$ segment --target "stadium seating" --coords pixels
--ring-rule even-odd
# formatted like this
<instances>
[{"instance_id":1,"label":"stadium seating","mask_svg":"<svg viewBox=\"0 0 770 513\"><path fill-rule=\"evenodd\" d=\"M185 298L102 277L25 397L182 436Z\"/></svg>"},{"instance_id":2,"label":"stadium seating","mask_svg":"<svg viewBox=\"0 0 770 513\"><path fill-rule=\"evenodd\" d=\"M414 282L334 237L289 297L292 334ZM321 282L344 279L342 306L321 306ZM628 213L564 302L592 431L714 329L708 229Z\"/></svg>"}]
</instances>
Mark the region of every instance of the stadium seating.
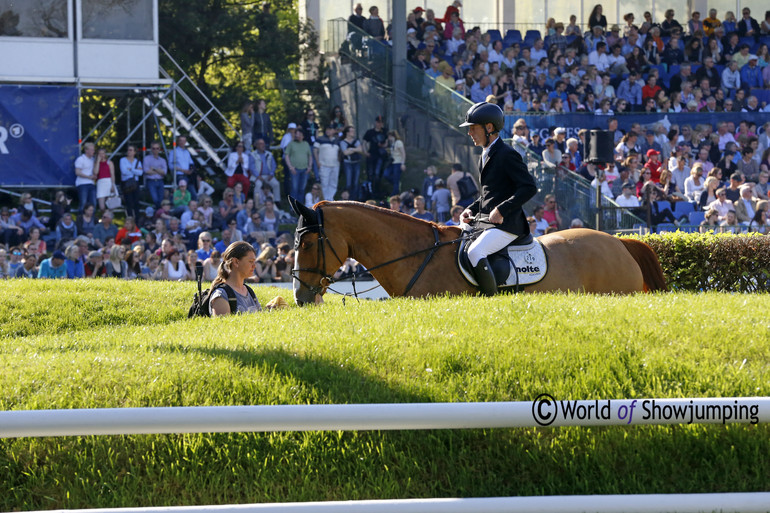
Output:
<instances>
[{"instance_id":1,"label":"stadium seating","mask_svg":"<svg viewBox=\"0 0 770 513\"><path fill-rule=\"evenodd\" d=\"M531 47L534 42L542 38L539 30L527 30L524 39L524 44Z\"/></svg>"},{"instance_id":2,"label":"stadium seating","mask_svg":"<svg viewBox=\"0 0 770 513\"><path fill-rule=\"evenodd\" d=\"M704 212L700 210L695 210L689 214L689 224L693 224L698 225L705 219L705 212Z\"/></svg>"},{"instance_id":3,"label":"stadium seating","mask_svg":"<svg viewBox=\"0 0 770 513\"><path fill-rule=\"evenodd\" d=\"M681 219L682 217L689 218L689 214L695 211L695 206L693 203L686 201L677 201L673 203L673 213L677 220Z\"/></svg>"},{"instance_id":4,"label":"stadium seating","mask_svg":"<svg viewBox=\"0 0 770 513\"><path fill-rule=\"evenodd\" d=\"M486 32L490 35L490 41L493 42L498 41L502 41L503 39L499 30L495 29L491 29Z\"/></svg>"},{"instance_id":5,"label":"stadium seating","mask_svg":"<svg viewBox=\"0 0 770 513\"><path fill-rule=\"evenodd\" d=\"M515 43L522 43L523 41L522 36L520 31L515 29L509 29L506 33L504 40L504 47L508 47Z\"/></svg>"}]
</instances>

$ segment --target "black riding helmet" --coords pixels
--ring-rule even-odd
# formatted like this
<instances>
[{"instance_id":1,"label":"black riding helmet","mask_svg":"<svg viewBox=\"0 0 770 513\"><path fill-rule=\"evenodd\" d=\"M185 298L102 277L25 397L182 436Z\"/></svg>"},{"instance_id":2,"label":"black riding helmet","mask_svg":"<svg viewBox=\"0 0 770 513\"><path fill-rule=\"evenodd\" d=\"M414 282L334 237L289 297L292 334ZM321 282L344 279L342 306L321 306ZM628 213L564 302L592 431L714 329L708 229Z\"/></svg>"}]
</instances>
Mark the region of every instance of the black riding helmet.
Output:
<instances>
[{"instance_id":1,"label":"black riding helmet","mask_svg":"<svg viewBox=\"0 0 770 513\"><path fill-rule=\"evenodd\" d=\"M480 125L484 128L487 144L488 145L490 135L500 132L504 126L504 115L502 110L498 105L485 102L477 103L470 107L466 114L465 122L459 125L459 127L466 127L476 124ZM493 124L494 130L488 132L486 126L489 123Z\"/></svg>"}]
</instances>

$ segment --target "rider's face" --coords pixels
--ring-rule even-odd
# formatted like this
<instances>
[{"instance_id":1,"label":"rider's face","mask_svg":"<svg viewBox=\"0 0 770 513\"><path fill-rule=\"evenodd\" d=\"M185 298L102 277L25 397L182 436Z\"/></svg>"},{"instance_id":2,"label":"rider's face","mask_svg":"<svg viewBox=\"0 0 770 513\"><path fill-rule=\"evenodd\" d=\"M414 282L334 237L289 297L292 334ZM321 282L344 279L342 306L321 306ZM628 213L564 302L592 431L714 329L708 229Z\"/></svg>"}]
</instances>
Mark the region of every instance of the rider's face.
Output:
<instances>
[{"instance_id":1,"label":"rider's face","mask_svg":"<svg viewBox=\"0 0 770 513\"><path fill-rule=\"evenodd\" d=\"M486 142L485 131L483 125L475 124L468 127L468 135L473 139L474 145L484 147Z\"/></svg>"}]
</instances>

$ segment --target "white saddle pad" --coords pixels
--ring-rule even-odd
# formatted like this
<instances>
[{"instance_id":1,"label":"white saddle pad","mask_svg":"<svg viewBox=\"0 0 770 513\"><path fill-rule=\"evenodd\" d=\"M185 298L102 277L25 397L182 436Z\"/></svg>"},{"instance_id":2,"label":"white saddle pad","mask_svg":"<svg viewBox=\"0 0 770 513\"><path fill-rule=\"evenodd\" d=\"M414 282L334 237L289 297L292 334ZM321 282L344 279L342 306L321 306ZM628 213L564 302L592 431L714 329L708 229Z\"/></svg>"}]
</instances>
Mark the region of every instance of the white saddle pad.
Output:
<instances>
[{"instance_id":1,"label":"white saddle pad","mask_svg":"<svg viewBox=\"0 0 770 513\"><path fill-rule=\"evenodd\" d=\"M547 271L547 257L541 243L535 238L532 243L522 246L508 246L508 255L516 269L511 271L506 282L498 285L499 288L514 287L518 285L528 285L536 283L543 279ZM461 271L466 279L473 285L479 286L473 274L462 266L460 266Z\"/></svg>"}]
</instances>

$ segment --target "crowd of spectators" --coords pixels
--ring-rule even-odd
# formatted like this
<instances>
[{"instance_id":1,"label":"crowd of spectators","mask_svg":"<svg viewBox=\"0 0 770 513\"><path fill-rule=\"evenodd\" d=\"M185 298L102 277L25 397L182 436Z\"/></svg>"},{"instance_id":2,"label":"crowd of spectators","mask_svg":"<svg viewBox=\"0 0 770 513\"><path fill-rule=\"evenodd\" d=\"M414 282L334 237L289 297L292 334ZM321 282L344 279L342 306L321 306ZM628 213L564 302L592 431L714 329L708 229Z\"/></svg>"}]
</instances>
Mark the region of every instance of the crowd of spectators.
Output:
<instances>
[{"instance_id":1,"label":"crowd of spectators","mask_svg":"<svg viewBox=\"0 0 770 513\"><path fill-rule=\"evenodd\" d=\"M637 24L632 13L624 15L625 25L608 25L600 4L595 5L586 27L577 27L574 14L567 25L549 18L544 32L528 30L523 39L519 30L510 30L504 35L498 30L483 32L477 27L467 29L460 17L460 2L455 2L441 20L431 11L418 7L409 14L407 21L407 39L408 57L412 63L445 87L435 87L432 92L438 96L449 90L476 103L483 101L491 94L505 112L546 112L550 113L589 112L608 115L625 112L747 112L768 111L770 95L756 90L770 89L770 54L770 10L761 24L751 17L751 10L744 6L740 21L729 10L721 21L713 8L703 21L696 10L684 25L677 20L673 8L666 11L664 20L657 22L645 11L643 23Z\"/></svg>"},{"instance_id":2,"label":"crowd of spectators","mask_svg":"<svg viewBox=\"0 0 770 513\"><path fill-rule=\"evenodd\" d=\"M539 153L546 168L550 167L558 179L570 171L579 174L620 206L628 209L654 226L665 222L673 225L699 223L703 220L704 229L713 229L713 222L723 226L722 231L755 231L765 234L768 230L767 215L769 196L768 178L770 174L770 120L761 127L762 135L758 135L758 127L750 121L720 122L714 131L709 123L693 127L672 125L667 128L660 122L645 129L637 123L624 134L617 129L617 118L609 117L606 129L613 138L614 160L606 164L595 165L588 162L585 153L587 130L582 128L572 137L567 138L567 131L563 126L551 130L542 145L539 131L530 132L523 117L515 122L513 144L519 151ZM566 228L565 223L553 216L548 225L556 229ZM539 222L536 234L545 234L547 228L534 211L533 218ZM556 197L546 198L546 209L549 201L556 203ZM673 212L682 212L679 218Z\"/></svg>"}]
</instances>

